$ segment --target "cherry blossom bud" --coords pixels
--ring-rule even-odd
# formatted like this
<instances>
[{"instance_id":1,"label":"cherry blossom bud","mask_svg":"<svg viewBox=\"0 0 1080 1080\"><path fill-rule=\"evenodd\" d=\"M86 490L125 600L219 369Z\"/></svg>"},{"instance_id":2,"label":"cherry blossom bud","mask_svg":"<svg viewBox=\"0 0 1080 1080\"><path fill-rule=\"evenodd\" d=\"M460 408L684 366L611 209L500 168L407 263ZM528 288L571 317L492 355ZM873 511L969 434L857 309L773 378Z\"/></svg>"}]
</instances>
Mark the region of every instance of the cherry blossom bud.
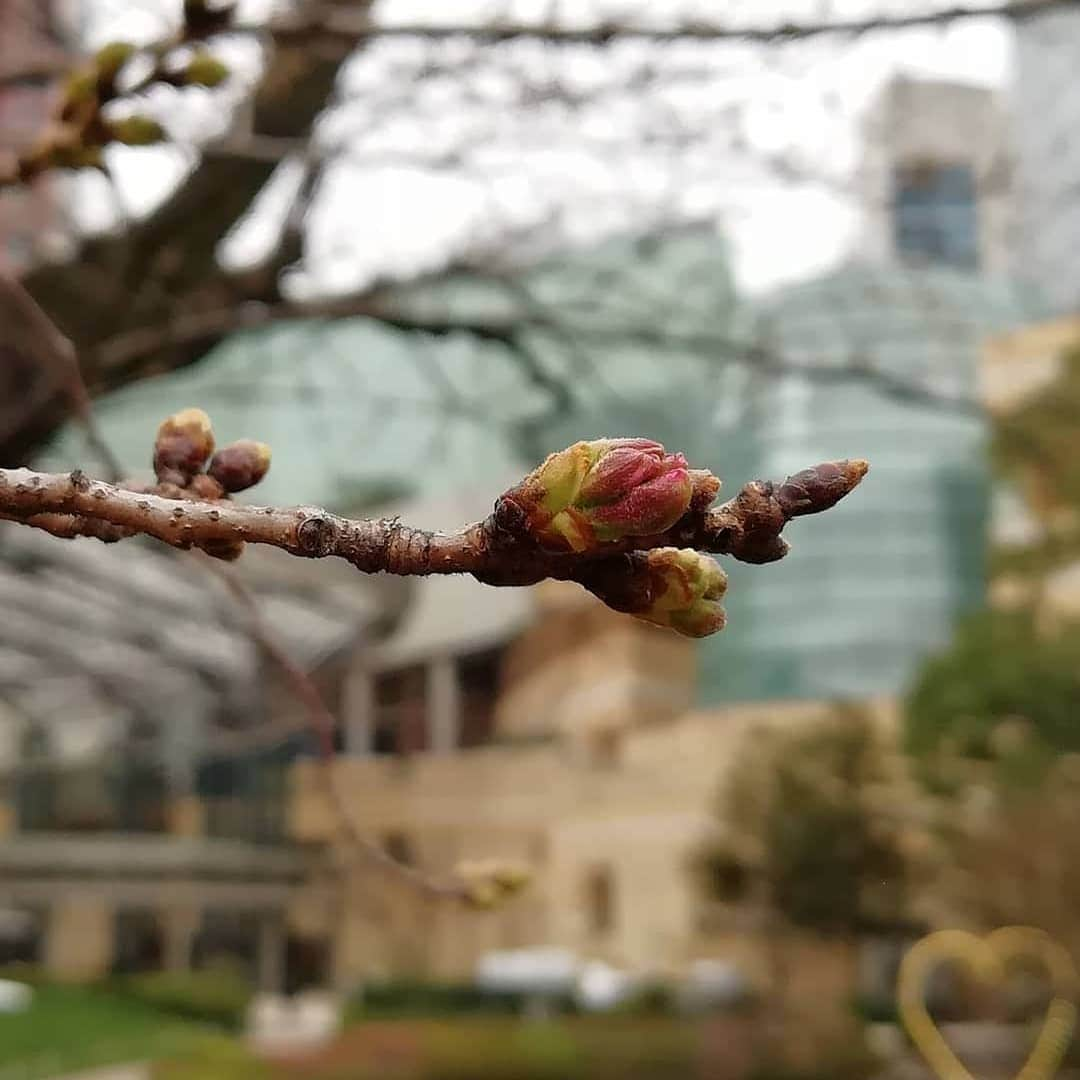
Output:
<instances>
[{"instance_id":1,"label":"cherry blossom bud","mask_svg":"<svg viewBox=\"0 0 1080 1080\"><path fill-rule=\"evenodd\" d=\"M164 128L155 120L149 117L138 115L133 115L106 122L112 140L130 146L144 146L157 144L165 140L166 134Z\"/></svg>"},{"instance_id":2,"label":"cherry blossom bud","mask_svg":"<svg viewBox=\"0 0 1080 1080\"><path fill-rule=\"evenodd\" d=\"M685 458L680 454L667 454L661 444L645 439L603 439L577 443L551 456L523 482L504 496L519 508L527 531L543 546L556 551L582 551L629 536L649 536L670 528L688 509L693 489Z\"/></svg>"},{"instance_id":3,"label":"cherry blossom bud","mask_svg":"<svg viewBox=\"0 0 1080 1080\"><path fill-rule=\"evenodd\" d=\"M94 58L94 63L98 79L109 82L113 81L122 68L134 54L136 50L133 44L121 41L117 41L107 44L99 49Z\"/></svg>"},{"instance_id":4,"label":"cherry blossom bud","mask_svg":"<svg viewBox=\"0 0 1080 1080\"><path fill-rule=\"evenodd\" d=\"M209 417L202 409L190 408L181 411L166 419L159 427L155 441L153 462L155 472L160 478L172 470L190 477L202 470L214 451L214 435Z\"/></svg>"},{"instance_id":5,"label":"cherry blossom bud","mask_svg":"<svg viewBox=\"0 0 1080 1080\"><path fill-rule=\"evenodd\" d=\"M265 477L271 462L271 449L267 444L250 440L241 440L222 448L215 453L208 468L209 476L220 483L226 491L235 493L253 487Z\"/></svg>"},{"instance_id":6,"label":"cherry blossom bud","mask_svg":"<svg viewBox=\"0 0 1080 1080\"><path fill-rule=\"evenodd\" d=\"M727 578L721 567L711 557L692 550L666 547L628 554L619 565L614 563L588 583L589 589L612 608L660 626L671 628L684 635L697 638L707 636L722 629L726 620L721 601L727 589Z\"/></svg>"},{"instance_id":7,"label":"cherry blossom bud","mask_svg":"<svg viewBox=\"0 0 1080 1080\"><path fill-rule=\"evenodd\" d=\"M221 85L229 76L229 67L207 50L202 50L194 55L186 67L183 74L184 81L189 85L196 85L211 88Z\"/></svg>"}]
</instances>

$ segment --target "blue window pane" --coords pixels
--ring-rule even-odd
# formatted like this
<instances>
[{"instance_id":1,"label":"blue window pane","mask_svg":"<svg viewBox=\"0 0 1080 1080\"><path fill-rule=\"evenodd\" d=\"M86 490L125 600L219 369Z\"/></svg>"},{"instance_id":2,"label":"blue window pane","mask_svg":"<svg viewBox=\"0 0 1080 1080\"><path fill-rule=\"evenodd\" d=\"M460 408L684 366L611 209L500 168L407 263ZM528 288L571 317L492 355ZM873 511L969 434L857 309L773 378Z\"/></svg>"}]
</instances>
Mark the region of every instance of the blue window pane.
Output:
<instances>
[{"instance_id":1,"label":"blue window pane","mask_svg":"<svg viewBox=\"0 0 1080 1080\"><path fill-rule=\"evenodd\" d=\"M924 166L899 169L894 178L894 229L897 252L901 255L968 269L977 269L978 262L977 204L973 172L969 166Z\"/></svg>"}]
</instances>

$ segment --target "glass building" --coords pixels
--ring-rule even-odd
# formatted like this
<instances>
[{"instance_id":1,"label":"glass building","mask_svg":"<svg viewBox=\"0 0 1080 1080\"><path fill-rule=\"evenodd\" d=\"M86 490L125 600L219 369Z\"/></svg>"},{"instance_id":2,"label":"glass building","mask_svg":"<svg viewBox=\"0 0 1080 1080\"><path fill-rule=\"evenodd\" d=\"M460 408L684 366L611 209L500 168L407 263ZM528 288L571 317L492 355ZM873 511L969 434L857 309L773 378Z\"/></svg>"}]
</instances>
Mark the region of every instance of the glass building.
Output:
<instances>
[{"instance_id":1,"label":"glass building","mask_svg":"<svg viewBox=\"0 0 1080 1080\"><path fill-rule=\"evenodd\" d=\"M549 451L585 437L631 433L656 438L723 477L726 497L751 478L775 479L823 460L869 458L873 470L858 491L829 513L788 527L793 552L781 563L760 568L724 560L731 579L728 629L700 645L699 696L703 703L782 698L826 698L899 693L924 655L947 640L957 614L982 602L988 493L984 422L975 403L978 354L983 336L1040 317L1038 301L1009 282L940 269L847 267L774 296L756 307L736 302L724 246L716 236L683 232L659 239L613 243L536 267L512 291L453 278L400 296L401 311L447 332L420 334L362 320L288 325L232 338L197 366L114 394L99 411L106 435L127 461L145 460L159 418L196 402L211 412L222 438L259 437L272 443L276 461L258 499L357 510L402 494L431 495L463 485L495 494ZM51 464L67 468L82 452L72 431L51 450ZM519 337L508 343L468 332L470 324L516 326Z\"/></svg>"}]
</instances>

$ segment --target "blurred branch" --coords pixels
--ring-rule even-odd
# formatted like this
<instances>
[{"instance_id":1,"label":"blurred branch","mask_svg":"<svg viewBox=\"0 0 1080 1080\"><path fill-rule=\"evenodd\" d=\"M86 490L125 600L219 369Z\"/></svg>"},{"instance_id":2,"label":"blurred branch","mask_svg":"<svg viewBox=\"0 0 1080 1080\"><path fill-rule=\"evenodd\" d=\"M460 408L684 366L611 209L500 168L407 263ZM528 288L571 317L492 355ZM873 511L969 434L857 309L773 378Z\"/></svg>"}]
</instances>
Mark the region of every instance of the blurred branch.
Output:
<instances>
[{"instance_id":1,"label":"blurred branch","mask_svg":"<svg viewBox=\"0 0 1080 1080\"><path fill-rule=\"evenodd\" d=\"M669 331L641 325L604 325L560 319L554 312L535 305L528 313L506 319L439 318L407 312L379 294L370 293L312 304L248 303L215 311L193 312L163 325L132 331L102 344L98 358L103 369L130 362L168 347L198 345L204 348L231 333L292 320L366 316L403 331L417 331L430 334L471 333L480 339L505 344L535 385L552 393L554 401L569 402L567 382L548 370L522 339L522 331L537 329L558 334L561 339L600 345L632 344L696 349L709 354L714 361L743 364L769 374L797 374L811 381L827 383L855 382L865 384L894 399L974 416L983 416L983 407L977 398L946 393L875 366L860 363L824 364L790 360L772 346L703 331Z\"/></svg>"},{"instance_id":2,"label":"blurred branch","mask_svg":"<svg viewBox=\"0 0 1080 1080\"><path fill-rule=\"evenodd\" d=\"M334 7L292 24L294 31L321 31L359 42L374 38L405 37L423 39L466 38L489 45L524 38L571 44L604 45L616 40L673 41L691 40L708 41L726 40L767 44L809 39L829 35L858 35L946 25L965 19L994 18L1022 20L1053 11L1076 7L1080 0L1014 0L1004 3L981 3L897 16L888 15L808 22L787 22L770 25L727 26L708 22L691 22L668 28L627 25L616 21L602 22L590 27L569 27L546 23L524 23L495 19L486 24L443 23L381 24L366 16L359 17Z\"/></svg>"},{"instance_id":3,"label":"blurred branch","mask_svg":"<svg viewBox=\"0 0 1080 1080\"><path fill-rule=\"evenodd\" d=\"M94 419L91 400L82 376L78 356L72 342L63 335L18 280L0 268L0 311L4 316L7 334L12 335L38 362L40 367L50 374L55 383L63 386L70 402L72 411L78 418L85 431L88 443L108 470L111 479L119 479L121 472L119 463L104 439Z\"/></svg>"}]
</instances>

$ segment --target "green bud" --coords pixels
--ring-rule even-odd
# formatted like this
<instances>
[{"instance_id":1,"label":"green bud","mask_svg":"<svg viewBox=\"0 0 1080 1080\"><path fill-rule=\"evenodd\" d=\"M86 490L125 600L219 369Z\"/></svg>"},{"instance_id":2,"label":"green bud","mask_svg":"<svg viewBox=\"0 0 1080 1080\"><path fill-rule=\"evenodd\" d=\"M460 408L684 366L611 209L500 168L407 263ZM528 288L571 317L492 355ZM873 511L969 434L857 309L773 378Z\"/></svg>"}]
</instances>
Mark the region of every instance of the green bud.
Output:
<instances>
[{"instance_id":1,"label":"green bud","mask_svg":"<svg viewBox=\"0 0 1080 1080\"><path fill-rule=\"evenodd\" d=\"M148 117L136 115L108 122L109 133L114 140L125 145L134 146L143 146L156 144L165 140L166 134L163 127L156 121Z\"/></svg>"},{"instance_id":2,"label":"green bud","mask_svg":"<svg viewBox=\"0 0 1080 1080\"><path fill-rule=\"evenodd\" d=\"M220 85L230 76L229 68L220 60L208 51L204 50L195 54L184 71L184 81L190 85L197 85L212 88Z\"/></svg>"},{"instance_id":3,"label":"green bud","mask_svg":"<svg viewBox=\"0 0 1080 1080\"><path fill-rule=\"evenodd\" d=\"M108 80L114 79L124 65L136 52L135 46L127 42L118 41L107 44L99 49L95 57L96 74L99 79Z\"/></svg>"}]
</instances>

